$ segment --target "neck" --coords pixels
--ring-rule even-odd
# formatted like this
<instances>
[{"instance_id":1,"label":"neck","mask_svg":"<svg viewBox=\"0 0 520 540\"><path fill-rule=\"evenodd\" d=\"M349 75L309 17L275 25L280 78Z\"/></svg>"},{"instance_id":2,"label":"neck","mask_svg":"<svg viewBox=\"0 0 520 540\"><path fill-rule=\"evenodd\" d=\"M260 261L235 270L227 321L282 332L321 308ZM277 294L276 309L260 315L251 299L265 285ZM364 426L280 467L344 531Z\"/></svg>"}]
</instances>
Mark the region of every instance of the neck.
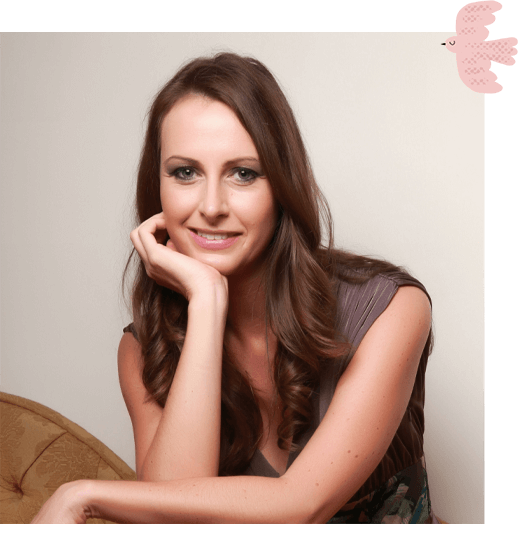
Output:
<instances>
[{"instance_id":1,"label":"neck","mask_svg":"<svg viewBox=\"0 0 520 540\"><path fill-rule=\"evenodd\" d=\"M273 371L273 363L277 348L277 340L271 329L266 329L265 296L262 275L246 280L239 280L235 275L228 279L229 301L225 340L236 366L248 379L253 388L258 399L267 404L271 403L274 394Z\"/></svg>"},{"instance_id":2,"label":"neck","mask_svg":"<svg viewBox=\"0 0 520 540\"><path fill-rule=\"evenodd\" d=\"M265 338L266 331L265 310L265 292L261 274L248 279L241 279L232 275L228 279L229 301L228 305L227 328L228 332L241 342L251 339Z\"/></svg>"}]
</instances>

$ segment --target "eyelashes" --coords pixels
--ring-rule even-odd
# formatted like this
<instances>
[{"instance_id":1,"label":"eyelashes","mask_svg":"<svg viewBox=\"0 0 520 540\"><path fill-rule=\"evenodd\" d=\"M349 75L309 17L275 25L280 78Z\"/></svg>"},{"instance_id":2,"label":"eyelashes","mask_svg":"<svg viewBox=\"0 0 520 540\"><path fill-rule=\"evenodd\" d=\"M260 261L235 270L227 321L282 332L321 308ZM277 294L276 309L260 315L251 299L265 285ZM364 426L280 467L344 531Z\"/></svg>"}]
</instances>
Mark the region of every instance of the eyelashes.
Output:
<instances>
[{"instance_id":1,"label":"eyelashes","mask_svg":"<svg viewBox=\"0 0 520 540\"><path fill-rule=\"evenodd\" d=\"M248 184L253 183L256 179L262 175L252 169L245 167L236 167L231 169L228 175L233 177L239 184ZM166 172L168 176L173 177L182 182L187 183L196 179L198 175L197 171L194 167L188 166L181 166L183 167L178 167Z\"/></svg>"}]
</instances>

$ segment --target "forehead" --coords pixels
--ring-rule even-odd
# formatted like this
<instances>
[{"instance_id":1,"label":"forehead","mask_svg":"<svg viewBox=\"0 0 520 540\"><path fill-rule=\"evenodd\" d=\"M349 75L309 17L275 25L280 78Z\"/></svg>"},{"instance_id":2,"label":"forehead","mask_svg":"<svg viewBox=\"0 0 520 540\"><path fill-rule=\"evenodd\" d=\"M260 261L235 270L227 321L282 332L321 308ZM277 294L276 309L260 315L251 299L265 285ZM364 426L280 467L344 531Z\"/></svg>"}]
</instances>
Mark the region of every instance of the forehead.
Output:
<instances>
[{"instance_id":1,"label":"forehead","mask_svg":"<svg viewBox=\"0 0 520 540\"><path fill-rule=\"evenodd\" d=\"M192 152L212 148L228 151L234 149L240 152L247 152L256 154L256 148L249 134L242 125L234 112L224 103L206 97L195 95L188 95L177 102L165 117L161 127L161 152L173 151L178 152Z\"/></svg>"}]
</instances>

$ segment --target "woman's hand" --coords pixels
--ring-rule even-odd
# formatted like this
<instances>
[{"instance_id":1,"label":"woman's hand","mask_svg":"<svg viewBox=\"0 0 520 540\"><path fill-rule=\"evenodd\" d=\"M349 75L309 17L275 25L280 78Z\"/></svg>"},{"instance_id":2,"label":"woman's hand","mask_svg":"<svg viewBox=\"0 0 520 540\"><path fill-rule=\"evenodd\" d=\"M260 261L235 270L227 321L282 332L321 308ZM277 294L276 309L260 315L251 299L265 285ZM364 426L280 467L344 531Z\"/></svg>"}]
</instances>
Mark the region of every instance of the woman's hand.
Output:
<instances>
[{"instance_id":1,"label":"woman's hand","mask_svg":"<svg viewBox=\"0 0 520 540\"><path fill-rule=\"evenodd\" d=\"M145 266L147 274L160 285L176 291L184 295L189 302L195 296L203 296L216 290L224 295L227 303L227 278L214 268L197 260L177 252L172 241L168 240L167 245L162 245L167 237L165 215L161 213L150 217L131 233L130 237Z\"/></svg>"},{"instance_id":2,"label":"woman's hand","mask_svg":"<svg viewBox=\"0 0 520 540\"><path fill-rule=\"evenodd\" d=\"M89 489L89 481L80 480L61 485L56 491L44 504L38 513L31 522L33 524L84 524L90 515L86 502Z\"/></svg>"}]
</instances>

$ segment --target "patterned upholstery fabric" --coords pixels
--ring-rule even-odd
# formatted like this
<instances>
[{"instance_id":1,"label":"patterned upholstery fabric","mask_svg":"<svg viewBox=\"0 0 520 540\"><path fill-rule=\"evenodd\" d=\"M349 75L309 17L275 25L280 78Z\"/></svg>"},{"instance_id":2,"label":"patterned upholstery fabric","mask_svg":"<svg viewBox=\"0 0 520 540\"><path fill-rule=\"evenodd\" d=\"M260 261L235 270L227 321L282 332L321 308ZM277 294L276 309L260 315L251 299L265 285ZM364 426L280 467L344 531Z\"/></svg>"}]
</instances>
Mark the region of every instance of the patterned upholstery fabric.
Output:
<instances>
[{"instance_id":1,"label":"patterned upholstery fabric","mask_svg":"<svg viewBox=\"0 0 520 540\"><path fill-rule=\"evenodd\" d=\"M0 392L0 523L30 523L43 504L59 486L67 482L82 479L121 480L136 480L136 475L132 469L101 442L82 428L51 409L27 399ZM110 523L103 520L89 519L87 523Z\"/></svg>"}]
</instances>

